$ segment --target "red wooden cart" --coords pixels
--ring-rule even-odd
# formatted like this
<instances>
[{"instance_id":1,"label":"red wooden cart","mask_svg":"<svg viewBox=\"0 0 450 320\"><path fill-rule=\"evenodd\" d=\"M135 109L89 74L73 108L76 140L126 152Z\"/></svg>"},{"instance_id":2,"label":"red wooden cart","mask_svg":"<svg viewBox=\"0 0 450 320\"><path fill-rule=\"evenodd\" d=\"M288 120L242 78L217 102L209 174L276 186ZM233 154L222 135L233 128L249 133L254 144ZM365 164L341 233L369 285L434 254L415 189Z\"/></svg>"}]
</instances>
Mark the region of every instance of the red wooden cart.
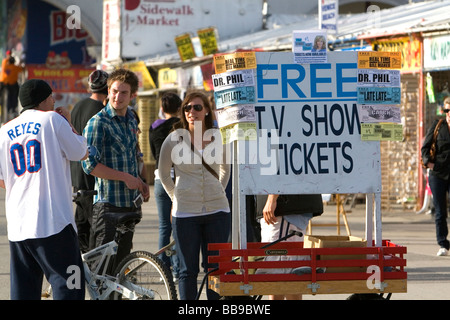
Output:
<instances>
[{"instance_id":1,"label":"red wooden cart","mask_svg":"<svg viewBox=\"0 0 450 320\"><path fill-rule=\"evenodd\" d=\"M231 249L231 243L217 244L210 244L209 249L218 251L218 255L210 257L210 262L218 263L218 270L210 274L209 281L210 288L223 296L267 295L272 294L318 294L391 293L406 292L407 284L407 274L404 270L406 263L404 256L407 247L397 245L387 240L382 240L382 246L377 246L358 248L303 248L303 242L280 242L265 249L261 249L266 243L247 243L247 249ZM310 267L311 272L301 275L290 273L255 274L254 269L281 268L297 268L300 267ZM272 255L293 255L307 256L307 260L279 261L264 261L260 259ZM356 259L337 260L324 260L326 255L355 255ZM315 270L329 269L335 267L348 267L350 272L328 272L320 273ZM359 267L362 272L351 271ZM233 261L236 257L240 257L239 261ZM373 271L368 273L367 269Z\"/></svg>"}]
</instances>

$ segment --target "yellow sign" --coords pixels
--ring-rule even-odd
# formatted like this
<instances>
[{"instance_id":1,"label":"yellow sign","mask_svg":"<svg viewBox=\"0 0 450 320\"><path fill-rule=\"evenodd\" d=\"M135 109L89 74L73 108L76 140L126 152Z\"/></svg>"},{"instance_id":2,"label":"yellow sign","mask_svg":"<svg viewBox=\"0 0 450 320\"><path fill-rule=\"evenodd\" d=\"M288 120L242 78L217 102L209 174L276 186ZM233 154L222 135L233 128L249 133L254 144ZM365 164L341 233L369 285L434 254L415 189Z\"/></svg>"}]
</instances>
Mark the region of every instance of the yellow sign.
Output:
<instances>
[{"instance_id":1,"label":"yellow sign","mask_svg":"<svg viewBox=\"0 0 450 320\"><path fill-rule=\"evenodd\" d=\"M148 70L148 69L143 61L137 61L139 62L125 63L123 67L132 71L138 76L139 80L139 88L141 88L144 90L149 90L154 89L157 87L156 86Z\"/></svg>"},{"instance_id":2,"label":"yellow sign","mask_svg":"<svg viewBox=\"0 0 450 320\"><path fill-rule=\"evenodd\" d=\"M246 51L244 52L237 52L229 54L222 54L214 56L214 61L215 69L216 73L221 73L234 70L251 69L256 68L256 59L255 52L251 51Z\"/></svg>"},{"instance_id":3,"label":"yellow sign","mask_svg":"<svg viewBox=\"0 0 450 320\"><path fill-rule=\"evenodd\" d=\"M229 142L241 140L241 141L248 140L257 140L256 127L256 123L237 123L225 127L219 128L222 136L222 143L225 144L229 143Z\"/></svg>"},{"instance_id":4,"label":"yellow sign","mask_svg":"<svg viewBox=\"0 0 450 320\"><path fill-rule=\"evenodd\" d=\"M368 51L358 51L358 68L363 69L401 69L401 52L390 52Z\"/></svg>"},{"instance_id":5,"label":"yellow sign","mask_svg":"<svg viewBox=\"0 0 450 320\"><path fill-rule=\"evenodd\" d=\"M202 51L205 56L208 55L218 52L218 47L216 37L216 31L214 27L210 27L210 28L201 29L197 30L197 32L200 42L202 49Z\"/></svg>"},{"instance_id":6,"label":"yellow sign","mask_svg":"<svg viewBox=\"0 0 450 320\"><path fill-rule=\"evenodd\" d=\"M366 141L403 141L403 128L402 124L392 123L361 123L361 140Z\"/></svg>"},{"instance_id":7,"label":"yellow sign","mask_svg":"<svg viewBox=\"0 0 450 320\"><path fill-rule=\"evenodd\" d=\"M176 37L175 40L181 60L183 61L191 59L195 57L196 57L194 47L192 43L191 38L189 33L185 33Z\"/></svg>"},{"instance_id":8,"label":"yellow sign","mask_svg":"<svg viewBox=\"0 0 450 320\"><path fill-rule=\"evenodd\" d=\"M159 88L169 88L173 87L177 85L178 78L178 74L176 70L175 69L167 68L163 68L158 71L158 82Z\"/></svg>"},{"instance_id":9,"label":"yellow sign","mask_svg":"<svg viewBox=\"0 0 450 320\"><path fill-rule=\"evenodd\" d=\"M406 72L421 71L422 67L422 42L417 39L412 39L409 37L401 37L403 38L389 39L384 39L378 40L373 42L372 45L377 47L378 52L400 52L402 57L401 66L401 71Z\"/></svg>"}]
</instances>

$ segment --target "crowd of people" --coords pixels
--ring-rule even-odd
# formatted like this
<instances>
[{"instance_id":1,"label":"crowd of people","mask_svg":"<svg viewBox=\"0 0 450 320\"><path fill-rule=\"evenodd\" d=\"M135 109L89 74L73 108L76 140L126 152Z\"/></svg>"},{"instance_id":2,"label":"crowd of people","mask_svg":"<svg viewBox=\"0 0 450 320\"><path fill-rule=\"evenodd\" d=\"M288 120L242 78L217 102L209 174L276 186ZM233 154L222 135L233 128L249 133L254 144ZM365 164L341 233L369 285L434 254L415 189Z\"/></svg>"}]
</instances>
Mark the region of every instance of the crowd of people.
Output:
<instances>
[{"instance_id":1,"label":"crowd of people","mask_svg":"<svg viewBox=\"0 0 450 320\"><path fill-rule=\"evenodd\" d=\"M36 79L27 80L21 86L3 81L3 86L13 98L15 93L22 108L20 114L0 128L0 187L6 189L6 209L11 257L11 299L39 299L44 274L52 286L55 299L84 299L84 289L76 290L67 288L67 266L76 264L82 269L81 254L113 240L116 226L114 216L118 213L134 213L142 217L142 204L136 204L136 199L150 200L150 193L143 164L143 156L139 146L139 117L130 105L137 95L139 79L132 71L120 68L109 73L97 69L88 76L90 97L79 101L71 111L63 107L54 108L53 90L45 81ZM168 245L173 237L176 243L176 255L169 258L163 254L160 258L172 272L178 282L180 299L192 300L196 298L200 259L205 270L215 266L208 263L208 244L229 242L231 230L231 199L226 187L230 185L231 164L227 162L227 145L222 143L221 134L215 122L213 101L201 91L192 91L182 98L173 92L163 94L160 98L160 118L155 121L147 132L152 154L156 160L154 179L154 197L159 220L159 248ZM446 98L445 105L446 120L437 123L427 132L422 149L424 166L430 169L430 184L436 209L436 233L440 249L437 255L447 255L449 248L447 224L447 198L450 170L448 153L450 149L450 98ZM290 214L279 214L280 198L277 194L261 197L250 197L261 227L252 231L255 239L267 242L276 240L291 230L305 230L310 218L323 212L321 195L312 195L308 198L290 198L295 208ZM123 237L116 259L117 263L131 251L134 232L129 230ZM72 204L72 191L95 190L97 195L77 199L75 213ZM207 299L219 299L219 294L207 288ZM274 299L301 299L301 295L270 297ZM209 160L208 149L214 148L216 161ZM8 110L18 108L8 101ZM11 59L4 63L15 64Z\"/></svg>"}]
</instances>

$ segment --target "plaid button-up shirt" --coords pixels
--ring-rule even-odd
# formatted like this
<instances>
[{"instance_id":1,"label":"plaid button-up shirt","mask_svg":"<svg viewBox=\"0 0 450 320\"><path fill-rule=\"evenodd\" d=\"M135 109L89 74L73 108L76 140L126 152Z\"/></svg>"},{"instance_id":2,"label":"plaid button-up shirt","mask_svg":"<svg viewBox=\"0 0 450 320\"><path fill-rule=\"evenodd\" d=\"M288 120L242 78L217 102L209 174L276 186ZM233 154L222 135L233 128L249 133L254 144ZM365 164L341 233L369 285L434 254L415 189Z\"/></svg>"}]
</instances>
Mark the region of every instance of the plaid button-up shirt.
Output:
<instances>
[{"instance_id":1,"label":"plaid button-up shirt","mask_svg":"<svg viewBox=\"0 0 450 320\"><path fill-rule=\"evenodd\" d=\"M89 157L82 162L83 170L89 175L99 162L108 167L122 172L126 172L136 177L138 176L138 165L137 136L138 124L132 112L128 110L125 117L118 116L112 106L108 105L90 119L86 125L83 134L86 138L90 151ZM118 207L133 207L133 201L140 191L128 189L125 183L121 181L102 179L95 177L95 188L99 193L94 197L94 203L99 202L106 202Z\"/></svg>"}]
</instances>

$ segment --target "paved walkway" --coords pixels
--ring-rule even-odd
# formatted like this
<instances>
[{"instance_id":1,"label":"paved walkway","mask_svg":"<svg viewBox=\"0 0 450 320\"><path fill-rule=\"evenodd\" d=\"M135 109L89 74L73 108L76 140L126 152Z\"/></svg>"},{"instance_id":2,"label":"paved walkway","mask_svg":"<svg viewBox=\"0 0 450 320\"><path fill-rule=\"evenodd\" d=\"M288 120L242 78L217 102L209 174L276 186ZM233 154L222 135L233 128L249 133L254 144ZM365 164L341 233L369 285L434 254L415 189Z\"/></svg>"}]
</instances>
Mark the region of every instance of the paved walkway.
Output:
<instances>
[{"instance_id":1,"label":"paved walkway","mask_svg":"<svg viewBox=\"0 0 450 320\"><path fill-rule=\"evenodd\" d=\"M383 239L387 239L396 244L406 246L408 251L407 256L408 288L407 293L392 294L391 300L405 299L412 300L450 300L450 256L442 257L435 256L438 250L435 239L435 227L430 215L417 215L413 213L398 213L383 213ZM138 225L135 232L134 250L157 251L158 235L158 220L152 192L151 200L143 205L143 219ZM0 299L5 300L9 299L9 248L6 230L6 222L4 210L4 190L0 189ZM365 205L356 205L347 215L352 236L364 237L365 220ZM320 217L315 218L314 222L326 223L335 221L336 206L328 205L324 214ZM304 300L345 300L349 294L342 295L304 295ZM318 227L313 229L313 235L337 235L335 227ZM345 227L341 227L341 235L346 235ZM201 299L205 299L204 293Z\"/></svg>"}]
</instances>

